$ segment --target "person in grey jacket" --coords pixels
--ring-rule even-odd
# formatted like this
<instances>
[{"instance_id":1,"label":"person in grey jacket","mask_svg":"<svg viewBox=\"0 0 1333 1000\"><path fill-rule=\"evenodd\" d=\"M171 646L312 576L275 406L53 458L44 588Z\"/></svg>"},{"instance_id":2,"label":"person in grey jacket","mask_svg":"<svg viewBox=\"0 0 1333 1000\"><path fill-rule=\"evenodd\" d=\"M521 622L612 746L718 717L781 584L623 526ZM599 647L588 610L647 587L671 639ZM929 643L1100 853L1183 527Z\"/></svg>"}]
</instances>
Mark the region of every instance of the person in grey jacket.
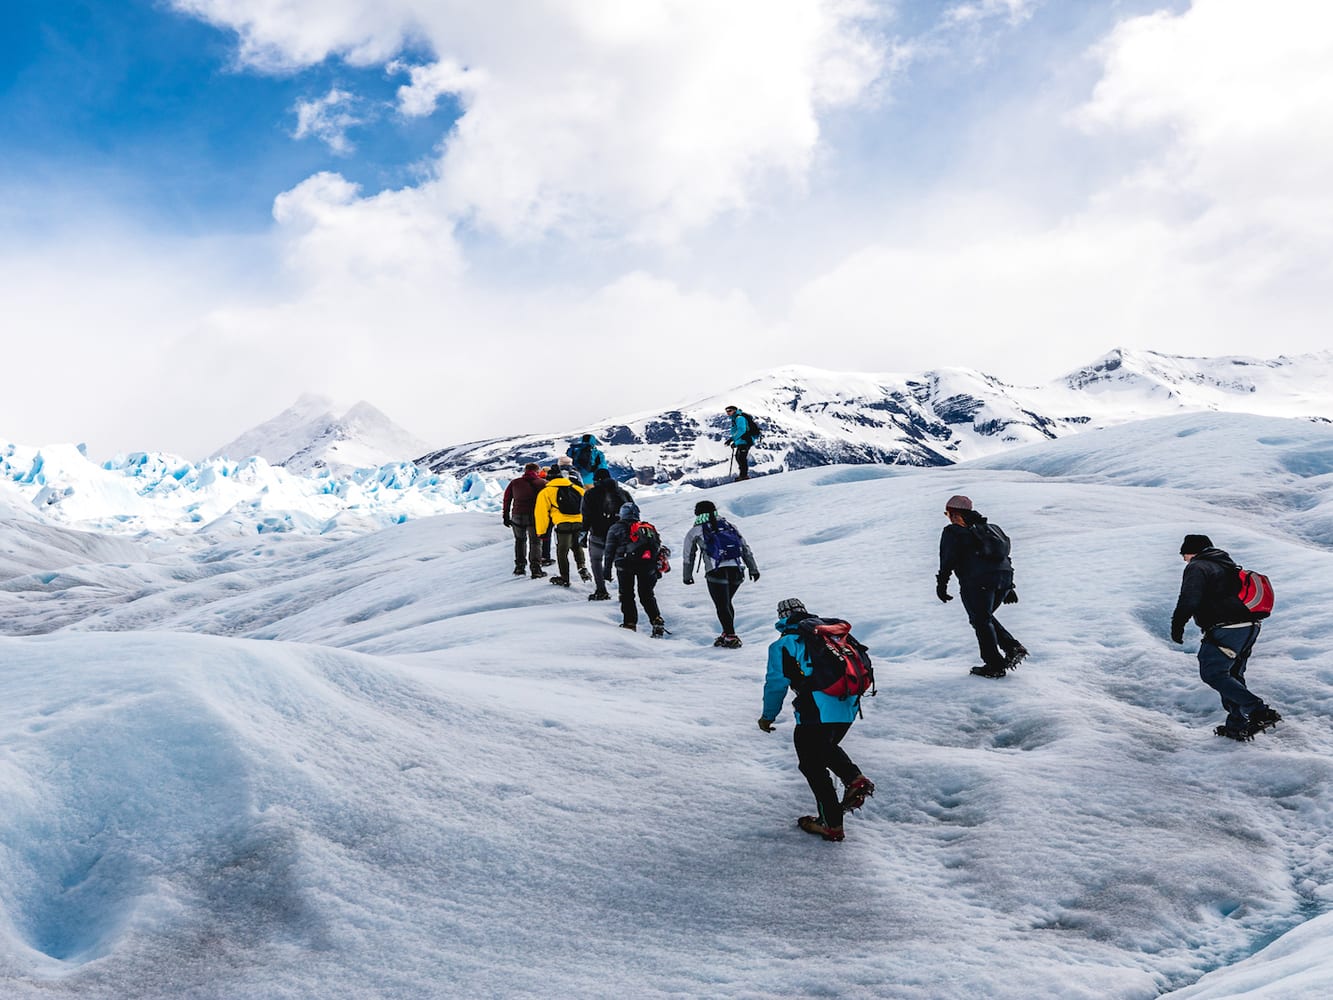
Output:
<instances>
[{"instance_id":1,"label":"person in grey jacket","mask_svg":"<svg viewBox=\"0 0 1333 1000\"><path fill-rule=\"evenodd\" d=\"M758 581L761 575L752 552L739 530L729 522L718 517L716 506L712 501L702 500L695 505L695 522L685 537L683 546L684 558L682 578L685 585L692 585L695 567L701 560L709 593L714 604L722 632L714 642L715 647L739 648L743 643L735 631L735 613L733 598L743 581L744 569L748 569L751 581Z\"/></svg>"}]
</instances>

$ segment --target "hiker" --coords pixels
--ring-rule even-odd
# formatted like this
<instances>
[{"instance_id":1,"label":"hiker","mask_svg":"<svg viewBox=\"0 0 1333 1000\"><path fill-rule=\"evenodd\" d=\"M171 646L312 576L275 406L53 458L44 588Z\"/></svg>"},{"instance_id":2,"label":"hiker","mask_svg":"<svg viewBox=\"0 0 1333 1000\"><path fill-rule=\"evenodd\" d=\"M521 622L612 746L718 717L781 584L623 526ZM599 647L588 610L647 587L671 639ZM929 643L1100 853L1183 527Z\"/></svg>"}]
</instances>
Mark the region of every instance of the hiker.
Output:
<instances>
[{"instance_id":1,"label":"hiker","mask_svg":"<svg viewBox=\"0 0 1333 1000\"><path fill-rule=\"evenodd\" d=\"M515 576L523 576L530 569L532 578L539 578L548 575L541 567L541 541L535 526L534 506L539 493L546 485L540 474L540 467L535 463L527 463L524 468L523 475L510 481L503 495L503 525L512 528L514 539Z\"/></svg>"},{"instance_id":2,"label":"hiker","mask_svg":"<svg viewBox=\"0 0 1333 1000\"><path fill-rule=\"evenodd\" d=\"M1183 644L1185 623L1192 617L1203 633L1197 656L1201 680L1218 692L1227 715L1225 722L1214 729L1215 734L1243 742L1280 721L1282 716L1248 689L1245 678L1247 664L1260 631L1260 622L1240 598L1240 569L1225 551L1215 547L1207 535L1187 534L1179 551L1185 562L1179 596L1171 620L1171 641Z\"/></svg>"},{"instance_id":3,"label":"hiker","mask_svg":"<svg viewBox=\"0 0 1333 1000\"><path fill-rule=\"evenodd\" d=\"M548 475L545 488L539 493L535 506L536 529L541 536L549 536L553 527L556 538L556 556L559 574L550 580L553 585L570 587L569 558L572 549L580 577L584 582L592 578L586 566L584 550L580 542L582 527L581 512L584 488L572 481L578 477L571 471L568 476L560 472L553 478Z\"/></svg>"},{"instance_id":4,"label":"hiker","mask_svg":"<svg viewBox=\"0 0 1333 1000\"><path fill-rule=\"evenodd\" d=\"M581 476L585 487L595 482L594 474L599 470L605 469L609 472L605 456L598 446L598 441L595 435L585 432L579 441L572 443L566 453Z\"/></svg>"},{"instance_id":5,"label":"hiker","mask_svg":"<svg viewBox=\"0 0 1333 1000\"><path fill-rule=\"evenodd\" d=\"M734 405L727 405L725 411L730 420L730 443L733 449L738 471L736 481L748 480L748 454L756 439L756 428L752 420Z\"/></svg>"},{"instance_id":6,"label":"hiker","mask_svg":"<svg viewBox=\"0 0 1333 1000\"><path fill-rule=\"evenodd\" d=\"M800 817L797 822L801 829L830 841L844 840L843 813L859 809L874 792L875 786L839 746L859 712L860 695L843 698L818 690L808 690L799 681L812 675L812 662L804 638L799 634L800 622L813 617L799 599L791 598L778 603L776 628L782 635L769 645L763 699L763 711L757 726L768 734L774 731L774 722L781 711L789 688L797 693L791 704L795 721L793 740L799 767L815 796L818 815ZM830 770L844 784L844 793L840 800L829 774Z\"/></svg>"},{"instance_id":7,"label":"hiker","mask_svg":"<svg viewBox=\"0 0 1333 1000\"><path fill-rule=\"evenodd\" d=\"M593 485L586 490L583 497L582 514L582 525L588 537L588 550L595 588L588 601L610 600L610 596L606 588L607 575L603 566L603 560L607 533L612 525L618 520L620 507L634 500L629 492L612 478L609 468L601 467L593 473Z\"/></svg>"},{"instance_id":8,"label":"hiker","mask_svg":"<svg viewBox=\"0 0 1333 1000\"><path fill-rule=\"evenodd\" d=\"M654 591L659 576L658 565L660 538L653 540L657 530L650 525L651 535L643 527L638 506L632 500L621 506L618 519L607 532L604 547L604 575L609 577L614 565L620 596L620 605L623 619L620 627L633 631L637 629L638 611L635 601L635 589L652 626L652 637L661 638L667 634Z\"/></svg>"},{"instance_id":9,"label":"hiker","mask_svg":"<svg viewBox=\"0 0 1333 1000\"><path fill-rule=\"evenodd\" d=\"M1017 603L1018 597L1013 585L1013 573L1007 536L976 511L969 497L955 494L946 503L945 513L950 522L943 530L940 543L940 560L936 592L940 602L952 601L947 586L951 574L957 574L960 594L970 624L975 631L983 664L970 670L973 675L991 678L1003 677L1029 655L1027 649L1007 631L993 615L1000 605Z\"/></svg>"},{"instance_id":10,"label":"hiker","mask_svg":"<svg viewBox=\"0 0 1333 1000\"><path fill-rule=\"evenodd\" d=\"M694 506L695 522L687 533L683 544L684 560L682 578L685 585L693 585L693 572L698 561L702 560L705 581L716 611L722 632L714 642L714 646L725 648L738 648L743 644L735 631L734 595L742 584L746 567L752 582L761 578L752 551L739 531L727 520L719 518L715 503L702 499Z\"/></svg>"}]
</instances>

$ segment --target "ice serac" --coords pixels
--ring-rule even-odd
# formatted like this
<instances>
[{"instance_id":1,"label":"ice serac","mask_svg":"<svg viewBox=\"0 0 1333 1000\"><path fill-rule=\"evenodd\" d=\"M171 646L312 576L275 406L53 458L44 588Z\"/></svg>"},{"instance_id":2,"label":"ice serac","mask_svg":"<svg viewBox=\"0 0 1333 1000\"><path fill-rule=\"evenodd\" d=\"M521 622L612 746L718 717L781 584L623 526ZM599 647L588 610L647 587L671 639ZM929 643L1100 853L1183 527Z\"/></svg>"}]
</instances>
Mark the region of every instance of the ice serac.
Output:
<instances>
[{"instance_id":1,"label":"ice serac","mask_svg":"<svg viewBox=\"0 0 1333 1000\"><path fill-rule=\"evenodd\" d=\"M213 453L212 457L248 458L261 457L271 464L298 474L309 474L326 470L337 475L408 461L427 450L427 444L398 425L370 403L362 401L344 410L327 397L305 393L289 408L246 432Z\"/></svg>"},{"instance_id":2,"label":"ice serac","mask_svg":"<svg viewBox=\"0 0 1333 1000\"><path fill-rule=\"evenodd\" d=\"M472 442L433 451L416 460L436 472L508 476L528 461L548 462L581 433L594 432L601 441L613 472L621 479L650 470L654 480L708 486L728 479L730 458L723 407L733 403L759 419L765 435L749 456L757 475L831 464L889 464L930 467L990 456L1009 449L1134 420L1199 411L1241 412L1284 417L1333 418L1333 351L1273 360L1234 357L1194 358L1116 349L1089 365L1044 386L1017 386L970 368L945 368L918 374L843 373L798 366L780 368L726 392L662 410L621 417L553 436L548 433Z\"/></svg>"}]
</instances>

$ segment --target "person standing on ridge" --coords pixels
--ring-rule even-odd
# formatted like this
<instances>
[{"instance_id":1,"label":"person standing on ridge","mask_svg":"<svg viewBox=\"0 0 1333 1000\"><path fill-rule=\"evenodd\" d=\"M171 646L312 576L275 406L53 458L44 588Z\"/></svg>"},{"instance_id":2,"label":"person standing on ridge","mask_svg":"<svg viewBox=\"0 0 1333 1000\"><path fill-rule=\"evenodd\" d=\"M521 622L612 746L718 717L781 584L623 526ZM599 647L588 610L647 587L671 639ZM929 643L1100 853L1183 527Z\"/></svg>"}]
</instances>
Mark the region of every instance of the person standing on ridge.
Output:
<instances>
[{"instance_id":1,"label":"person standing on ridge","mask_svg":"<svg viewBox=\"0 0 1333 1000\"><path fill-rule=\"evenodd\" d=\"M1029 655L1027 649L1005 629L993 615L1001 604L1017 603L1018 598L1013 586L1013 571L1009 556L1009 540L1003 532L973 509L972 501L967 496L955 495L946 502L945 513L950 522L942 531L936 593L941 603L953 600L947 589L950 574L957 574L960 593L970 624L975 631L983 663L971 669L971 674L991 678L1003 677Z\"/></svg>"},{"instance_id":2,"label":"person standing on ridge","mask_svg":"<svg viewBox=\"0 0 1333 1000\"><path fill-rule=\"evenodd\" d=\"M857 716L861 696L842 698L817 690L807 690L800 682L814 673L804 638L798 634L800 621L812 617L799 599L791 598L778 603L776 626L781 635L769 646L763 696L763 712L757 723L760 729L768 733L775 731L773 723L781 711L789 688L797 693L791 704L795 721L793 740L799 767L816 799L817 815L798 818L800 829L830 841L844 840L843 813L859 809L876 788L839 745ZM830 770L844 784L844 794L840 800L829 774Z\"/></svg>"},{"instance_id":3,"label":"person standing on ridge","mask_svg":"<svg viewBox=\"0 0 1333 1000\"><path fill-rule=\"evenodd\" d=\"M572 443L566 453L579 473L585 486L595 483L595 473L600 469L608 469L605 455L598 446L598 441L595 435L585 432L580 440Z\"/></svg>"},{"instance_id":4,"label":"person standing on ridge","mask_svg":"<svg viewBox=\"0 0 1333 1000\"><path fill-rule=\"evenodd\" d=\"M742 584L746 567L752 582L761 578L752 551L739 531L727 520L718 517L715 503L702 499L694 506L695 521L685 537L683 545L684 558L682 578L685 585L693 585L693 573L698 561L702 559L705 581L722 630L714 645L725 648L738 648L743 644L735 630L734 595Z\"/></svg>"},{"instance_id":5,"label":"person standing on ridge","mask_svg":"<svg viewBox=\"0 0 1333 1000\"><path fill-rule=\"evenodd\" d=\"M738 474L735 481L749 480L748 454L756 439L756 427L753 420L733 405L728 405L724 410L730 419L729 438L737 464Z\"/></svg>"},{"instance_id":6,"label":"person standing on ridge","mask_svg":"<svg viewBox=\"0 0 1333 1000\"><path fill-rule=\"evenodd\" d=\"M589 596L590 601L610 600L610 596L606 588L607 575L604 570L603 561L607 532L618 519L620 509L624 504L634 502L631 494L611 477L610 469L598 468L593 475L594 483L583 493L582 524L588 536L588 550L595 588Z\"/></svg>"},{"instance_id":7,"label":"person standing on ridge","mask_svg":"<svg viewBox=\"0 0 1333 1000\"><path fill-rule=\"evenodd\" d=\"M1245 678L1247 664L1260 632L1260 622L1240 598L1240 569L1225 551L1214 547L1208 535L1190 534L1185 536L1179 552L1185 561L1179 597L1171 619L1171 641L1183 644L1185 623L1192 617L1203 633L1197 656L1201 680L1218 692L1228 717L1214 730L1215 734L1243 742L1280 721L1282 716L1248 689Z\"/></svg>"},{"instance_id":8,"label":"person standing on ridge","mask_svg":"<svg viewBox=\"0 0 1333 1000\"><path fill-rule=\"evenodd\" d=\"M540 536L548 536L553 528L556 538L556 558L560 575L551 579L552 585L570 587L569 558L572 549L580 577L584 582L592 578L586 566L584 550L579 540L582 529L581 511L584 489L570 479L578 477L571 471L568 476L563 473L547 480L545 487L538 496L535 506L536 528ZM572 469L572 465L564 468Z\"/></svg>"},{"instance_id":9,"label":"person standing on ridge","mask_svg":"<svg viewBox=\"0 0 1333 1000\"><path fill-rule=\"evenodd\" d=\"M668 634L655 595L655 587L660 574L658 570L658 556L661 546L655 528L640 520L640 510L633 501L622 504L618 519L607 532L604 549L604 574L609 577L614 565L618 584L623 622L620 627L633 631L637 629L638 609L635 603L635 589L652 626L652 637L660 638Z\"/></svg>"},{"instance_id":10,"label":"person standing on ridge","mask_svg":"<svg viewBox=\"0 0 1333 1000\"><path fill-rule=\"evenodd\" d=\"M524 469L523 475L512 480L507 486L503 496L503 524L512 529L515 542L514 554L515 564L513 575L522 577L530 566L531 578L541 578L547 575L541 566L541 541L535 526L534 510L537 497L546 484L540 475L540 467L535 463L528 463Z\"/></svg>"}]
</instances>

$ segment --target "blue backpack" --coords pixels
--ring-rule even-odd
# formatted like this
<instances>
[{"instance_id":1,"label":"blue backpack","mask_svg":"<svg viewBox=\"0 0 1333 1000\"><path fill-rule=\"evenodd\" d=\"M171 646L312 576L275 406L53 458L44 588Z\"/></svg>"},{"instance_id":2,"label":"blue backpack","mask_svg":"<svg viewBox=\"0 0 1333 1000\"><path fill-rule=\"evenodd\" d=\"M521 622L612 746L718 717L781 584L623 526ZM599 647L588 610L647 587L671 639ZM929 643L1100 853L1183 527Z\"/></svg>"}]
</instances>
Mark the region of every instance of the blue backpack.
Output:
<instances>
[{"instance_id":1,"label":"blue backpack","mask_svg":"<svg viewBox=\"0 0 1333 1000\"><path fill-rule=\"evenodd\" d=\"M710 559L715 565L721 562L739 560L743 558L744 542L738 530L726 520L718 518L715 526L704 525L702 535L705 549Z\"/></svg>"}]
</instances>

